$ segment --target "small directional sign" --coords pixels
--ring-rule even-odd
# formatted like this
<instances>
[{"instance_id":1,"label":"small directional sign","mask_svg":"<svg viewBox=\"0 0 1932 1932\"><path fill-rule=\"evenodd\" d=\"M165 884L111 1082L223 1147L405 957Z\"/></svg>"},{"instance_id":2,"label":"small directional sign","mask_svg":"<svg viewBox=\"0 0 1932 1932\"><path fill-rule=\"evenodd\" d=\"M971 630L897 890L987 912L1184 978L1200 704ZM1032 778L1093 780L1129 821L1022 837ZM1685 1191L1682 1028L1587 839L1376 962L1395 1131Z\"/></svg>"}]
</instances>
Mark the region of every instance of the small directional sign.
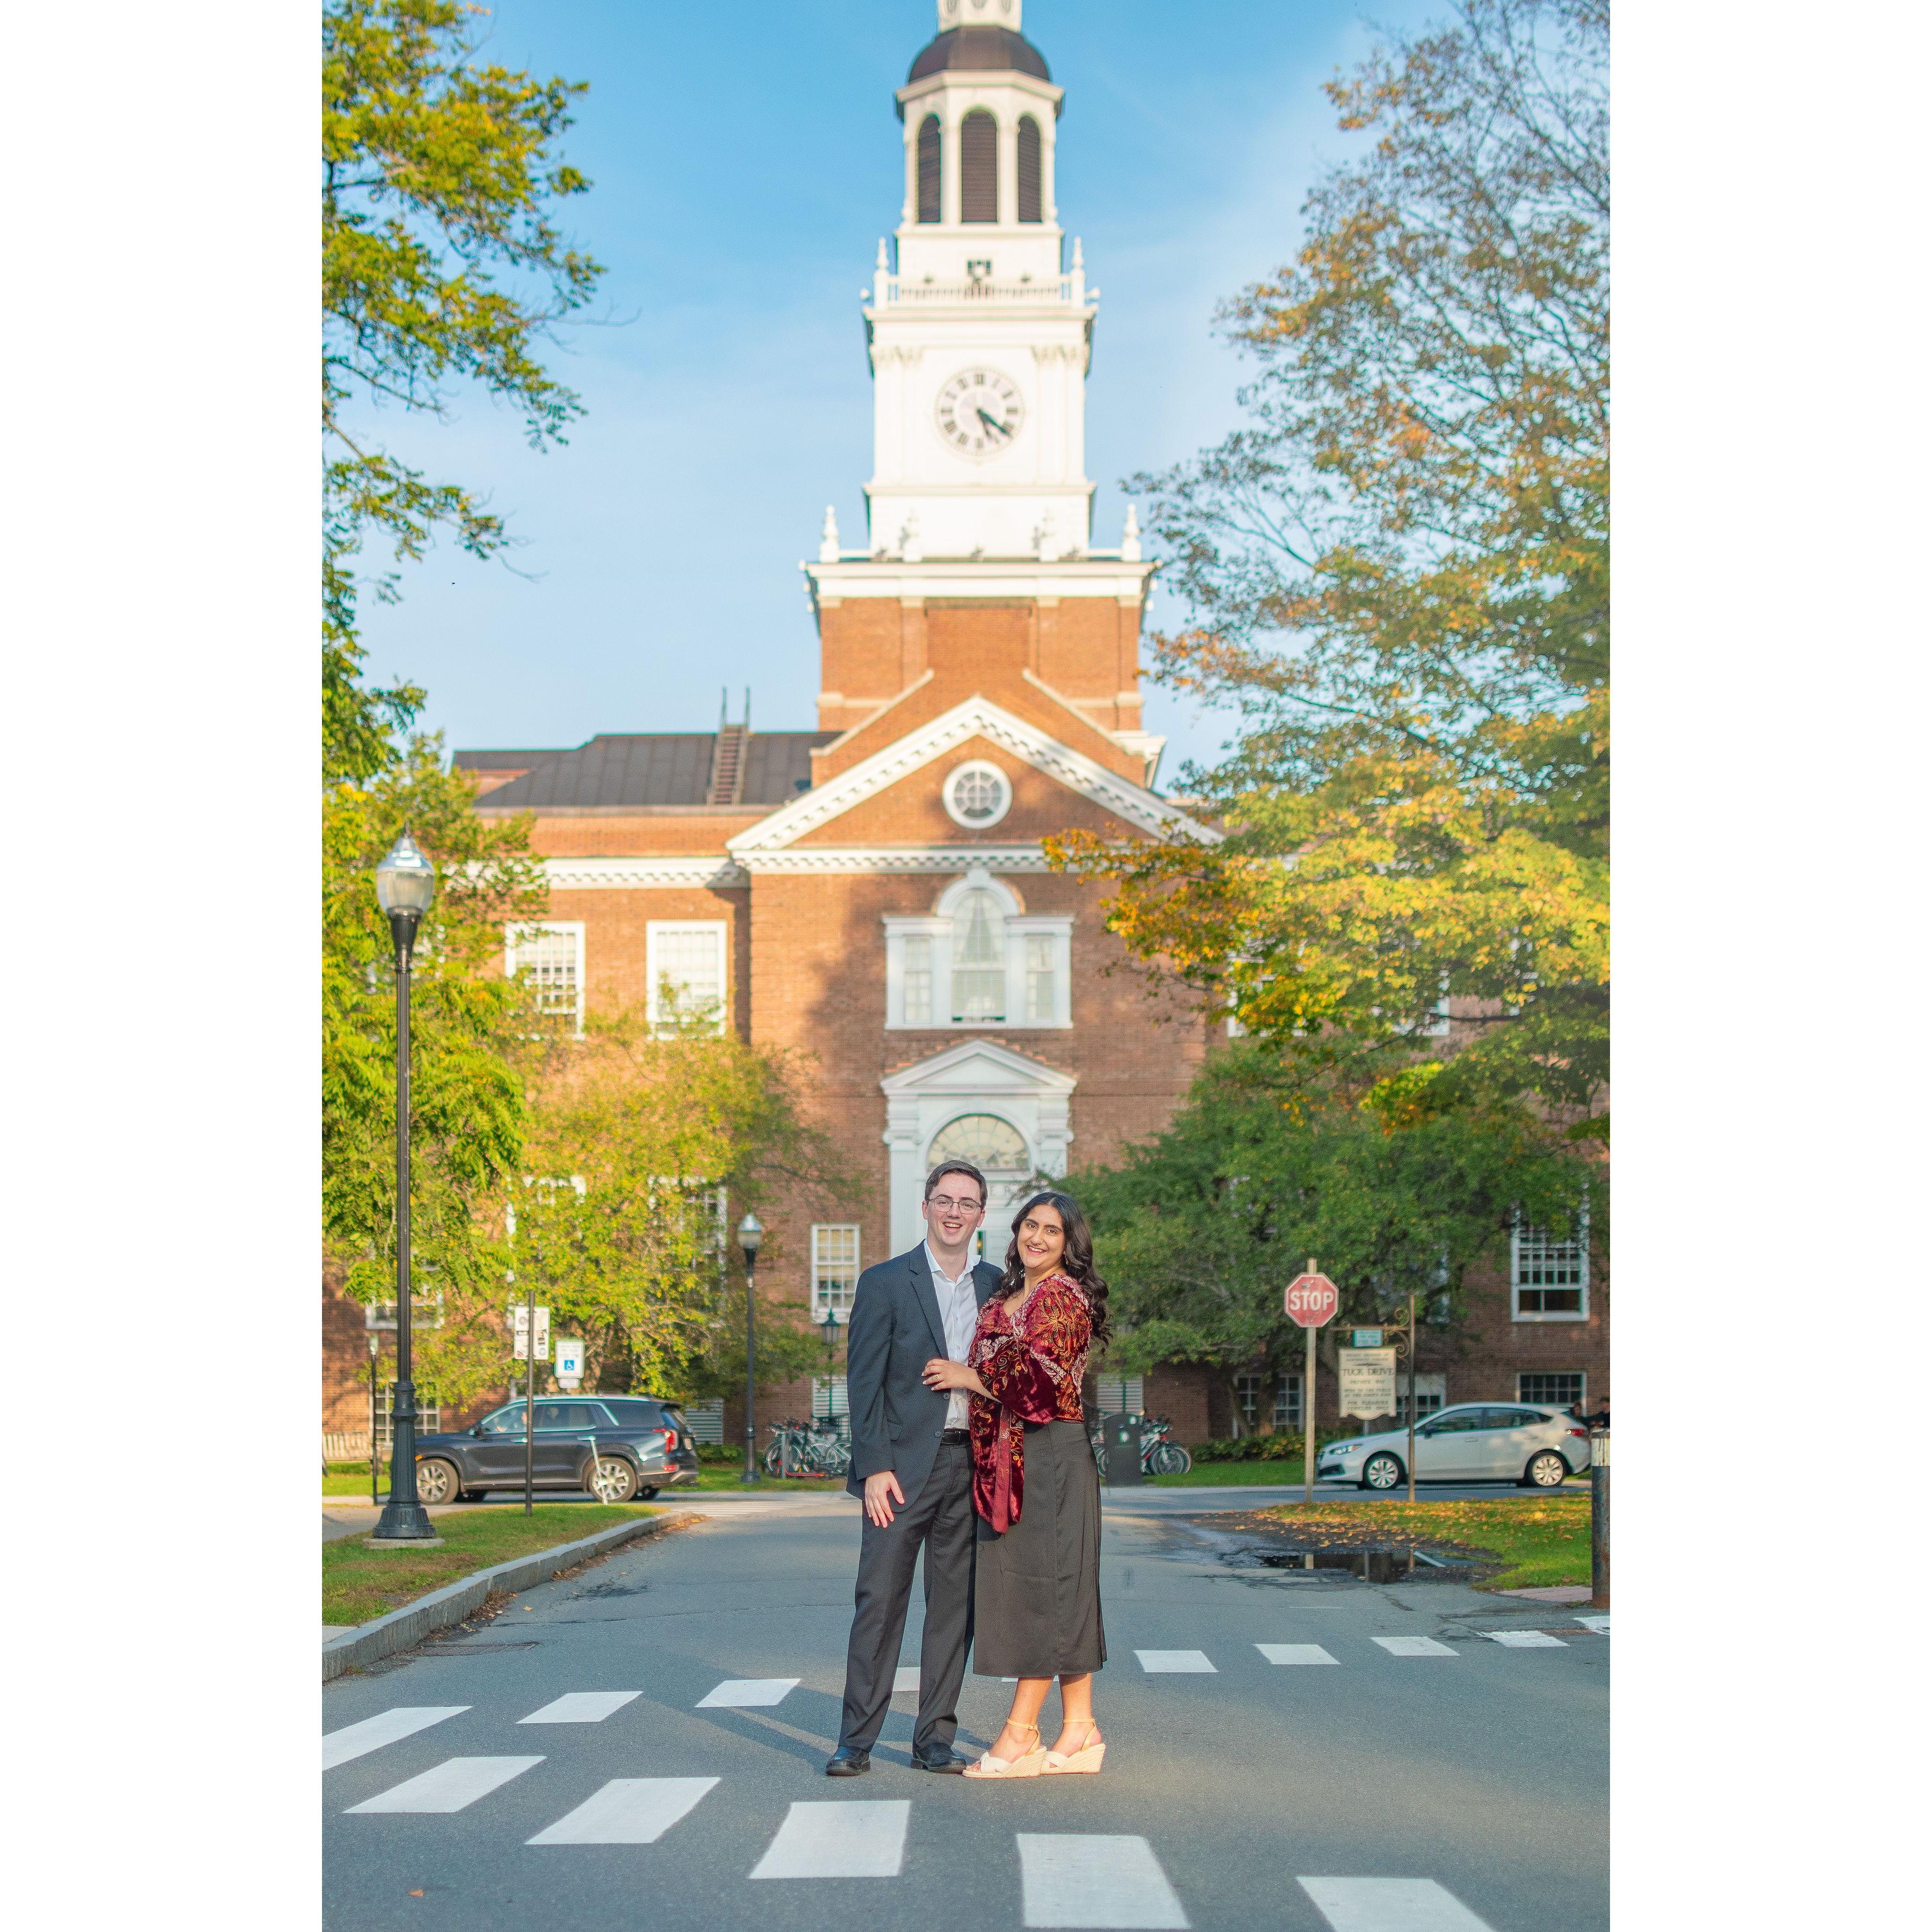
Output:
<instances>
[{"instance_id":1,"label":"small directional sign","mask_svg":"<svg viewBox=\"0 0 1932 1932\"><path fill-rule=\"evenodd\" d=\"M513 1340L513 1360L530 1359L530 1308L526 1304L513 1304L509 1310L511 1329ZM540 1306L536 1310L536 1360L549 1360L549 1327L550 1312L548 1307Z\"/></svg>"},{"instance_id":2,"label":"small directional sign","mask_svg":"<svg viewBox=\"0 0 1932 1932\"><path fill-rule=\"evenodd\" d=\"M1383 1330L1378 1328L1355 1328L1352 1332L1352 1346L1358 1349L1378 1348L1383 1346Z\"/></svg>"}]
</instances>

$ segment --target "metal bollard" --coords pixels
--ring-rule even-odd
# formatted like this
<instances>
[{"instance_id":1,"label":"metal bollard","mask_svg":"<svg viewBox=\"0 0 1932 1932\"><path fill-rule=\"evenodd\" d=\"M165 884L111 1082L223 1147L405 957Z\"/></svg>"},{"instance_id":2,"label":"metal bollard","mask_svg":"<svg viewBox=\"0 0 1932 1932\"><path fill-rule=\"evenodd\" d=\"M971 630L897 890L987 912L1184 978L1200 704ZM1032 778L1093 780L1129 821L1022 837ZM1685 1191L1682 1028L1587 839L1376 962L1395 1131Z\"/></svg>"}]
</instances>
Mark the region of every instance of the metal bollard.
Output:
<instances>
[{"instance_id":1,"label":"metal bollard","mask_svg":"<svg viewBox=\"0 0 1932 1932\"><path fill-rule=\"evenodd\" d=\"M1608 1610L1610 1603L1610 1447L1609 1432L1594 1430L1591 1434L1591 1530L1592 1608Z\"/></svg>"}]
</instances>

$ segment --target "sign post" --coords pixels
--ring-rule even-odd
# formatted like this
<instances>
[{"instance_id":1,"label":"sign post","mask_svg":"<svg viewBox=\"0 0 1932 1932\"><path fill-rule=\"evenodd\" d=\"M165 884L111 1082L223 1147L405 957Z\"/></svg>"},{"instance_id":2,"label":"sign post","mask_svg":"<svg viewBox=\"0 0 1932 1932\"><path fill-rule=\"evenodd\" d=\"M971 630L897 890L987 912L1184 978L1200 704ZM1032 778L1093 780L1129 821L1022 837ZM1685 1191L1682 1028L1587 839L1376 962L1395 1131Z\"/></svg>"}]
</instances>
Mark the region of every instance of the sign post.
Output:
<instances>
[{"instance_id":1,"label":"sign post","mask_svg":"<svg viewBox=\"0 0 1932 1932\"><path fill-rule=\"evenodd\" d=\"M1316 1331L1334 1318L1339 1309L1339 1292L1333 1282L1319 1273L1315 1258L1310 1258L1306 1271L1290 1283L1284 1294L1284 1312L1304 1329L1306 1335L1306 1360L1303 1394L1304 1466L1304 1506L1312 1506L1317 1458L1316 1394Z\"/></svg>"},{"instance_id":2,"label":"sign post","mask_svg":"<svg viewBox=\"0 0 1932 1932\"><path fill-rule=\"evenodd\" d=\"M525 1389L526 1422L525 1511L530 1514L533 1503L533 1443L536 1361L548 1359L549 1352L549 1310L535 1304L536 1285L534 1277L530 1284L527 1304L513 1304L509 1310L513 1336L513 1358L526 1363Z\"/></svg>"},{"instance_id":3,"label":"sign post","mask_svg":"<svg viewBox=\"0 0 1932 1932\"><path fill-rule=\"evenodd\" d=\"M1589 1437L1592 1492L1592 1608L1607 1610L1610 1606L1610 1437L1607 1428L1592 1429Z\"/></svg>"}]
</instances>

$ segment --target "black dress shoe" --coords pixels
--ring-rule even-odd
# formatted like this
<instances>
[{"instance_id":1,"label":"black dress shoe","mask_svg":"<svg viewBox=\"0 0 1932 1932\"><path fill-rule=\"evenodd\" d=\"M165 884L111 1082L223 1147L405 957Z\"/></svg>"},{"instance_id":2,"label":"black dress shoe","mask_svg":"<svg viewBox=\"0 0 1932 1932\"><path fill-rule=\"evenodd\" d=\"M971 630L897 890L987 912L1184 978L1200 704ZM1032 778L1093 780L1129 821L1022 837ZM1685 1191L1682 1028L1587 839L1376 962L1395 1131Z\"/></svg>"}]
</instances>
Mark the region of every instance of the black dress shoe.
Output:
<instances>
[{"instance_id":1,"label":"black dress shoe","mask_svg":"<svg viewBox=\"0 0 1932 1932\"><path fill-rule=\"evenodd\" d=\"M912 1755L914 1768L927 1772L945 1774L962 1774L971 1760L948 1747L940 1747L922 1754L916 1752Z\"/></svg>"},{"instance_id":2,"label":"black dress shoe","mask_svg":"<svg viewBox=\"0 0 1932 1932\"><path fill-rule=\"evenodd\" d=\"M854 1777L868 1772L870 1768L869 1751L841 1745L826 1765L826 1775L836 1778Z\"/></svg>"}]
</instances>

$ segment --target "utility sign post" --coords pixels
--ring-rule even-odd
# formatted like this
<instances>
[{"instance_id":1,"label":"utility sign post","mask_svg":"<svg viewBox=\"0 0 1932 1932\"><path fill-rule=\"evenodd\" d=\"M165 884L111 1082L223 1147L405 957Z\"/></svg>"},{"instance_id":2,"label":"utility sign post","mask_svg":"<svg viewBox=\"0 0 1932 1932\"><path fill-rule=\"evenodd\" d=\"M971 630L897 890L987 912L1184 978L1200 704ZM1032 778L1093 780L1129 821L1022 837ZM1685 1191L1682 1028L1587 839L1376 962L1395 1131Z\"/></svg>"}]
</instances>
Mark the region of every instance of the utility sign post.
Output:
<instances>
[{"instance_id":1,"label":"utility sign post","mask_svg":"<svg viewBox=\"0 0 1932 1932\"><path fill-rule=\"evenodd\" d=\"M1316 1460L1316 1379L1317 1330L1334 1318L1339 1309L1339 1292L1330 1280L1319 1273L1315 1259L1310 1258L1306 1271L1290 1284L1284 1293L1284 1312L1306 1330L1306 1362L1302 1399L1304 1457L1304 1504L1312 1505Z\"/></svg>"}]
</instances>

